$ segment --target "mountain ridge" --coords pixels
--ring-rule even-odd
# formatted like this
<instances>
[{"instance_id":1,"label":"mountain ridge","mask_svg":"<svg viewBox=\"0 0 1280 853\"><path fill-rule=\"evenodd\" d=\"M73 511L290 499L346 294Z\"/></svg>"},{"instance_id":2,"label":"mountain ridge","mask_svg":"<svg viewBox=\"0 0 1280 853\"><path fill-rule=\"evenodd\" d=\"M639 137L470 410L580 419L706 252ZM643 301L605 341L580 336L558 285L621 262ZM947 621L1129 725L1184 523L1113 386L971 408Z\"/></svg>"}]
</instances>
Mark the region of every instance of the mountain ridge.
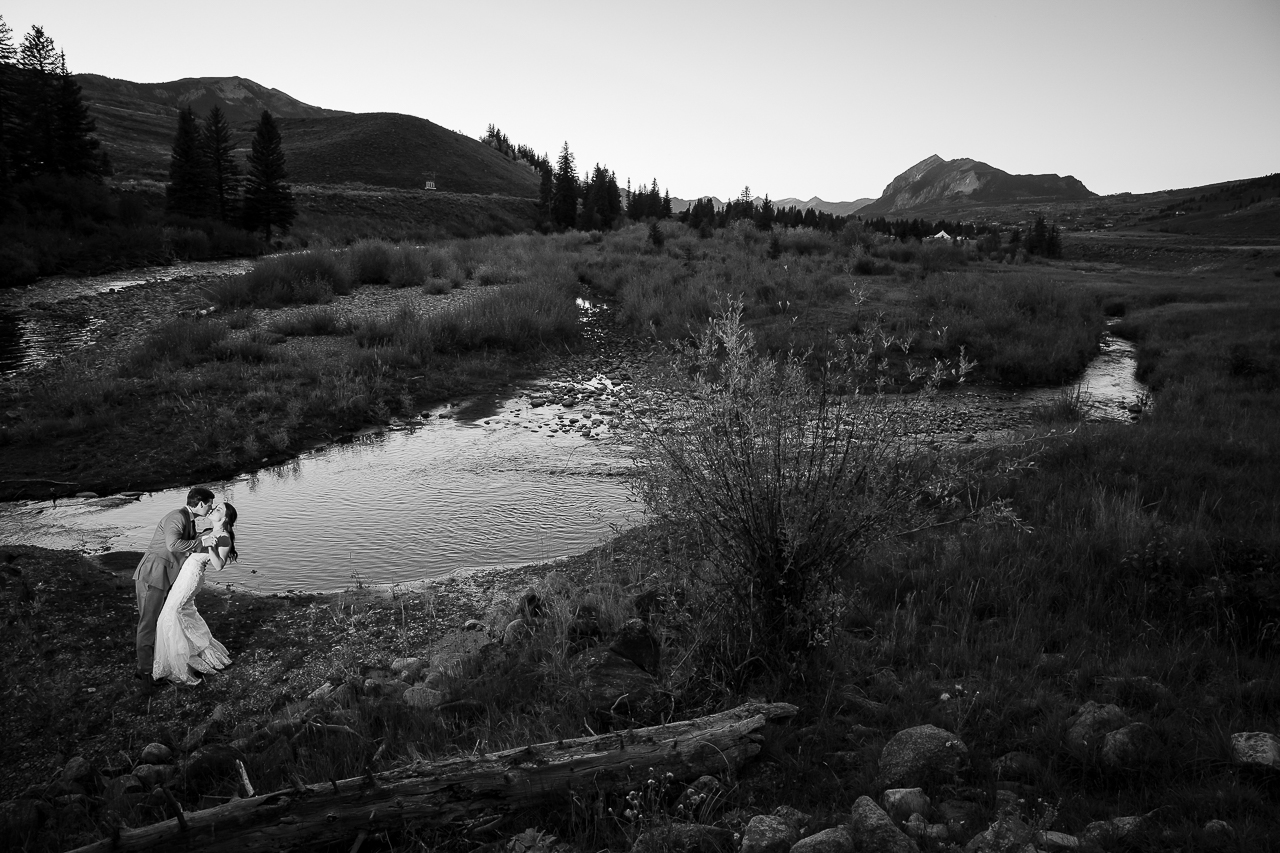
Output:
<instances>
[{"instance_id":1,"label":"mountain ridge","mask_svg":"<svg viewBox=\"0 0 1280 853\"><path fill-rule=\"evenodd\" d=\"M1014 175L972 158L944 159L935 154L923 159L894 178L886 187L880 198L863 207L860 212L864 216L949 212L970 203L993 204L1050 202L1092 199L1098 197L1075 177L1054 174L1032 175Z\"/></svg>"},{"instance_id":2,"label":"mountain ridge","mask_svg":"<svg viewBox=\"0 0 1280 853\"><path fill-rule=\"evenodd\" d=\"M280 127L290 181L297 183L336 184L346 183L419 190L431 179L439 191L538 198L539 178L530 168L473 139L418 117L392 113L352 113L309 105L283 92L239 76L187 78L163 83L138 83L92 74L77 74L82 94L118 178L166 180L179 111L189 105L202 120L215 104L222 110L232 129L237 158L243 161L249 149L253 128L264 109L270 111Z\"/></svg>"}]
</instances>

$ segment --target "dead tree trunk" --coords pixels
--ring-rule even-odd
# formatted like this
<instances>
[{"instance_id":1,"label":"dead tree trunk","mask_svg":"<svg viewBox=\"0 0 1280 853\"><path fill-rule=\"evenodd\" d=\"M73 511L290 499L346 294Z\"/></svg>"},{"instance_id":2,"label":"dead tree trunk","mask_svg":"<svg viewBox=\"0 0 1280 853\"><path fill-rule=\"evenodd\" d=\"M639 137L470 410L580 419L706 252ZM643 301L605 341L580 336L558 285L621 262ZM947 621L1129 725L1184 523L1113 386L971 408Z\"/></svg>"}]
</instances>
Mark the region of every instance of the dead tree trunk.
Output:
<instances>
[{"instance_id":1,"label":"dead tree trunk","mask_svg":"<svg viewBox=\"0 0 1280 853\"><path fill-rule=\"evenodd\" d=\"M286 851L334 843L366 833L400 829L408 825L459 825L521 809L564 803L570 796L630 790L652 776L670 774L686 783L700 776L735 770L761 750L759 730L770 720L794 715L796 707L782 703L750 703L731 710L685 722L537 745L490 754L434 762L418 761L400 768L363 777L318 784L235 801L120 834L80 849L74 853L93 851Z\"/></svg>"}]
</instances>

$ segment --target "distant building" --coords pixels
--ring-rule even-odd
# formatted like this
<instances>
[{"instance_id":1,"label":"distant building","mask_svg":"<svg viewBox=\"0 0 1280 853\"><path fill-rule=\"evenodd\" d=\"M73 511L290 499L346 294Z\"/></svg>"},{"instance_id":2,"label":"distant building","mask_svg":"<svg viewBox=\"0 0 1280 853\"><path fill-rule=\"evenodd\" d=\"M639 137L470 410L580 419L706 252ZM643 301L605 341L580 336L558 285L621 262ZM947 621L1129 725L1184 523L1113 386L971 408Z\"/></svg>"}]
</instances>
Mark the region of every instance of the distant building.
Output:
<instances>
[{"instance_id":1,"label":"distant building","mask_svg":"<svg viewBox=\"0 0 1280 853\"><path fill-rule=\"evenodd\" d=\"M953 238L945 230L941 230L935 235L925 238L926 240L937 241L945 241L950 242Z\"/></svg>"},{"instance_id":2,"label":"distant building","mask_svg":"<svg viewBox=\"0 0 1280 853\"><path fill-rule=\"evenodd\" d=\"M425 182L424 189L429 190L436 190L436 184L434 180L429 180Z\"/></svg>"}]
</instances>

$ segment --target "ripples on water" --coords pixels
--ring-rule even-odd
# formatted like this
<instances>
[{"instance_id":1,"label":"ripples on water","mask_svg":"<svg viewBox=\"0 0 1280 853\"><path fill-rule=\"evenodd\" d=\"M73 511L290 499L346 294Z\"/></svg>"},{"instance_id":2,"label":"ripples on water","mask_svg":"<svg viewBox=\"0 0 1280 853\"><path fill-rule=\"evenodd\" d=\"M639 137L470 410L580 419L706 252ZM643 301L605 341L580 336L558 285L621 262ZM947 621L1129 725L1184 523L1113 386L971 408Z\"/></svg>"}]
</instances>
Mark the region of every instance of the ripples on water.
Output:
<instances>
[{"instance_id":1,"label":"ripples on water","mask_svg":"<svg viewBox=\"0 0 1280 853\"><path fill-rule=\"evenodd\" d=\"M267 592L290 589L335 590L354 583L396 583L438 577L454 570L528 563L581 553L606 538L616 527L632 523L639 510L629 501L624 458L577 434L550 434L519 428L521 416L512 407L488 425L436 420L416 429L370 436L305 456L291 463L212 487L238 508L237 545L242 558L213 579ZM4 540L89 551L144 550L161 515L185 502L185 488L148 495L137 501L115 499L15 505L0 510Z\"/></svg>"}]
</instances>

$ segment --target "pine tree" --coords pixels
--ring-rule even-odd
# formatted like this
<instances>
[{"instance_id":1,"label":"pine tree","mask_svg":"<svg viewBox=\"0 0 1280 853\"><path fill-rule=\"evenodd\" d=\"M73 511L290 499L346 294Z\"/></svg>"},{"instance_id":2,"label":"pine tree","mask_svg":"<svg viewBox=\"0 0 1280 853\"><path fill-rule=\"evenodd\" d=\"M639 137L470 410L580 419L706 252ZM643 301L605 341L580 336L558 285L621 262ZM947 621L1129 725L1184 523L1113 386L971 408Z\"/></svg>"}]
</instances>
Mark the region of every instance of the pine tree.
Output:
<instances>
[{"instance_id":1,"label":"pine tree","mask_svg":"<svg viewBox=\"0 0 1280 853\"><path fill-rule=\"evenodd\" d=\"M17 52L12 39L12 31L0 15L0 190L8 186L12 178L11 145L14 131L13 124L16 118L13 107L16 96L16 68Z\"/></svg>"},{"instance_id":2,"label":"pine tree","mask_svg":"<svg viewBox=\"0 0 1280 853\"><path fill-rule=\"evenodd\" d=\"M269 241L273 227L286 231L297 216L291 189L286 182L287 175L280 133L270 113L264 110L257 126L248 159L248 176L245 184L244 205L244 221L249 230L262 230Z\"/></svg>"},{"instance_id":3,"label":"pine tree","mask_svg":"<svg viewBox=\"0 0 1280 853\"><path fill-rule=\"evenodd\" d=\"M178 126L173 143L169 171L169 181L166 187L166 208L169 213L196 218L208 216L212 209L212 187L208 165L200 141L201 133L197 120L190 106L180 111Z\"/></svg>"},{"instance_id":4,"label":"pine tree","mask_svg":"<svg viewBox=\"0 0 1280 853\"><path fill-rule=\"evenodd\" d=\"M220 108L216 105L211 109L204 125L200 140L204 160L207 166L214 212L221 221L229 223L237 221L239 213L240 170L233 156L234 148L230 128Z\"/></svg>"},{"instance_id":5,"label":"pine tree","mask_svg":"<svg viewBox=\"0 0 1280 853\"><path fill-rule=\"evenodd\" d=\"M65 54L60 52L56 82L55 147L53 154L54 170L68 175L93 176L105 171L105 153L99 153L100 142L93 136L96 124L83 100L81 88L66 68Z\"/></svg>"},{"instance_id":6,"label":"pine tree","mask_svg":"<svg viewBox=\"0 0 1280 853\"><path fill-rule=\"evenodd\" d=\"M56 171L54 162L57 139L58 88L56 83L59 64L57 51L52 39L46 35L41 27L34 25L23 41L18 53L17 66L19 78L15 102L17 125L13 149L15 172L19 178Z\"/></svg>"},{"instance_id":7,"label":"pine tree","mask_svg":"<svg viewBox=\"0 0 1280 853\"><path fill-rule=\"evenodd\" d=\"M578 197L578 179L576 174L574 160L566 140L559 156L553 182L551 202L551 217L553 224L559 227L572 228L576 222Z\"/></svg>"}]
</instances>

